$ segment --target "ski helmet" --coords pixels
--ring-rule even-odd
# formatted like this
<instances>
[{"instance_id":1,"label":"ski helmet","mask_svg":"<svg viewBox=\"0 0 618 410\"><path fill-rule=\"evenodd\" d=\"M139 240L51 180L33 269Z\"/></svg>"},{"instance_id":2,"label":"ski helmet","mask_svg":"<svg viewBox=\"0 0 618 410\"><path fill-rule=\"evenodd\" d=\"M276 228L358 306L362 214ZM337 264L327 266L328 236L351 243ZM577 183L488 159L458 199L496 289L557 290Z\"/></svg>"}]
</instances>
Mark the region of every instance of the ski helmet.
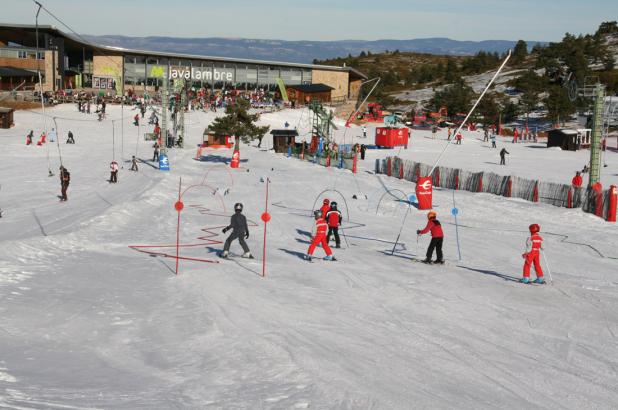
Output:
<instances>
[{"instance_id":1,"label":"ski helmet","mask_svg":"<svg viewBox=\"0 0 618 410\"><path fill-rule=\"evenodd\" d=\"M437 217L437 213L433 211L429 211L431 212L428 212L427 217L430 221L430 219L435 219Z\"/></svg>"},{"instance_id":2,"label":"ski helmet","mask_svg":"<svg viewBox=\"0 0 618 410\"><path fill-rule=\"evenodd\" d=\"M330 205L332 209L337 209L337 202L333 201Z\"/></svg>"},{"instance_id":3,"label":"ski helmet","mask_svg":"<svg viewBox=\"0 0 618 410\"><path fill-rule=\"evenodd\" d=\"M323 204L327 205L330 204L330 200L327 198L326 197L323 201Z\"/></svg>"},{"instance_id":4,"label":"ski helmet","mask_svg":"<svg viewBox=\"0 0 618 410\"><path fill-rule=\"evenodd\" d=\"M235 213L236 212L242 212L243 208L243 204L241 203L236 203L234 206Z\"/></svg>"},{"instance_id":5,"label":"ski helmet","mask_svg":"<svg viewBox=\"0 0 618 410\"><path fill-rule=\"evenodd\" d=\"M540 225L536 224L531 224L529 227L529 229L532 234L537 233L540 231Z\"/></svg>"},{"instance_id":6,"label":"ski helmet","mask_svg":"<svg viewBox=\"0 0 618 410\"><path fill-rule=\"evenodd\" d=\"M315 219L319 219L323 216L323 212L320 210L316 210L315 209L314 214Z\"/></svg>"}]
</instances>

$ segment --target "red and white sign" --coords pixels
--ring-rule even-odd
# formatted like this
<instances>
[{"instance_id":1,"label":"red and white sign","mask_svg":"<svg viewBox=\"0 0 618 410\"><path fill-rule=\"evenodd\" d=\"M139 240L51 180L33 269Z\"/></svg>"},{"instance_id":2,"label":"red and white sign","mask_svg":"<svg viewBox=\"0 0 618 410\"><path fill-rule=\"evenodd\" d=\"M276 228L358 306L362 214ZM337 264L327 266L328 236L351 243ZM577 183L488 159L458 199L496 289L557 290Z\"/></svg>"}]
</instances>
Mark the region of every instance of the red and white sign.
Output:
<instances>
[{"instance_id":1,"label":"red and white sign","mask_svg":"<svg viewBox=\"0 0 618 410\"><path fill-rule=\"evenodd\" d=\"M420 210L432 209L432 177L418 177L416 187L416 194Z\"/></svg>"}]
</instances>

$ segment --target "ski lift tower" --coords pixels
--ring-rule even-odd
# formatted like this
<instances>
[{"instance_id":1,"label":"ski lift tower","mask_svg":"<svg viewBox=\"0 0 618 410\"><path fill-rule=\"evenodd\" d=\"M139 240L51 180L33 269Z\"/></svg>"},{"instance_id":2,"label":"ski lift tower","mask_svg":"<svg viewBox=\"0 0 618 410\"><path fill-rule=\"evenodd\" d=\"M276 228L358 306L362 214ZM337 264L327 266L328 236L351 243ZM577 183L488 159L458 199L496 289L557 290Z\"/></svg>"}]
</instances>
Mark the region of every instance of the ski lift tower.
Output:
<instances>
[{"instance_id":1,"label":"ski lift tower","mask_svg":"<svg viewBox=\"0 0 618 410\"><path fill-rule=\"evenodd\" d=\"M328 143L331 139L331 129L336 130L338 129L332 121L333 117L333 113L325 109L321 103L316 100L312 100L307 107L312 111L312 133L318 137L322 137Z\"/></svg>"},{"instance_id":2,"label":"ski lift tower","mask_svg":"<svg viewBox=\"0 0 618 410\"><path fill-rule=\"evenodd\" d=\"M571 80L569 85L567 85L570 99L574 102L579 96L588 99L592 99L592 107L593 117L592 130L590 146L590 163L589 186L591 186L600 180L601 157L601 141L604 129L604 115L605 86L598 81L598 78L591 77L587 77L584 81L583 87L578 87L575 80Z\"/></svg>"}]
</instances>

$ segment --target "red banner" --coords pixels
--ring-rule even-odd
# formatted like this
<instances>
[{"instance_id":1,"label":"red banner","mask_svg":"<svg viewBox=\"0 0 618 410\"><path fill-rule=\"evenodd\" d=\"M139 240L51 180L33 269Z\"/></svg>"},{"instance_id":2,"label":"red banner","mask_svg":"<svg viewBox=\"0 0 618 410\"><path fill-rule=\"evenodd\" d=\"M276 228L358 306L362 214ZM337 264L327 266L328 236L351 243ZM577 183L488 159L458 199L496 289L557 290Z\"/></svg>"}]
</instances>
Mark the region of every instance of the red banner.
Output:
<instances>
[{"instance_id":1,"label":"red banner","mask_svg":"<svg viewBox=\"0 0 618 410\"><path fill-rule=\"evenodd\" d=\"M419 177L417 181L416 188L416 194L420 210L432 209L432 177Z\"/></svg>"}]
</instances>

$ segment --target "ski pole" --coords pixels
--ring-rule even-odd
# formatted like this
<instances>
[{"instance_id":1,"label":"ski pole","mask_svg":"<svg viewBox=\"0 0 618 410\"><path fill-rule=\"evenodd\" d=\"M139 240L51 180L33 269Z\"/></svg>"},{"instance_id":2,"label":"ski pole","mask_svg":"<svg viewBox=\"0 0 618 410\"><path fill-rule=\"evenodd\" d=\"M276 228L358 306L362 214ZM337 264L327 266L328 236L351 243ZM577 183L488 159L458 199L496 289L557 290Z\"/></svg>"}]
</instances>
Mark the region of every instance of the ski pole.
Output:
<instances>
[{"instance_id":1,"label":"ski pole","mask_svg":"<svg viewBox=\"0 0 618 410\"><path fill-rule=\"evenodd\" d=\"M417 234L417 240L416 244L417 242L416 249L416 255L418 258L419 252L419 243L420 235Z\"/></svg>"},{"instance_id":2,"label":"ski pole","mask_svg":"<svg viewBox=\"0 0 618 410\"><path fill-rule=\"evenodd\" d=\"M544 260L547 267L548 274L550 279L550 282L553 286L553 279L551 274L551 270L547 259L544 252L541 249L541 253L542 255Z\"/></svg>"}]
</instances>

